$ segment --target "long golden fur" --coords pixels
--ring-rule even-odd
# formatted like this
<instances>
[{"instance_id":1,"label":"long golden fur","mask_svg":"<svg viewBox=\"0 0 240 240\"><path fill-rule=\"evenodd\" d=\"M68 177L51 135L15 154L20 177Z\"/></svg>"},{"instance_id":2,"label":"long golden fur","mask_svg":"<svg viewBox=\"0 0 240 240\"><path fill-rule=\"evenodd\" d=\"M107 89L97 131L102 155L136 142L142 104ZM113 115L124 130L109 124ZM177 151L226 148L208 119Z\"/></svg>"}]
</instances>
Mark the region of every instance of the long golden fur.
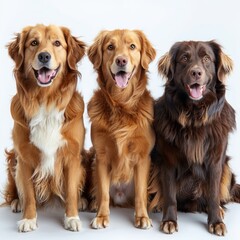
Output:
<instances>
[{"instance_id":1,"label":"long golden fur","mask_svg":"<svg viewBox=\"0 0 240 240\"><path fill-rule=\"evenodd\" d=\"M150 163L150 153L154 144L154 133L152 128L153 114L153 101L148 90L146 89L148 64L155 58L156 52L142 32L137 30L132 31L128 30L101 31L88 51L88 56L98 74L98 83L100 88L95 92L88 105L88 112L92 123L91 128L91 136L94 147L96 151L96 176L97 204L97 215L92 222L92 227L97 229L107 227L109 223L109 204L110 200L109 193L111 187L123 184L130 185L134 179L135 197L135 226L141 228L151 228L151 223L147 211L147 186Z\"/></svg>"},{"instance_id":2,"label":"long golden fur","mask_svg":"<svg viewBox=\"0 0 240 240\"><path fill-rule=\"evenodd\" d=\"M7 154L8 160L8 182L5 192L6 203L12 204L13 211L23 211L23 218L18 223L18 231L23 232L31 231L37 228L37 219L36 206L45 204L55 196L63 200L65 204L65 211L64 228L77 232L80 228L80 221L78 215L78 202L83 200L78 196L83 186L85 175L85 171L81 162L81 152L83 148L85 131L83 121L84 102L81 96L76 90L78 74L77 64L85 53L85 44L71 35L69 29L64 27L37 25L24 28L21 33L17 35L16 39L8 45L9 54L15 62L14 74L16 79L17 93L13 98L11 104L11 112L14 122L12 134L14 149Z\"/></svg>"}]
</instances>

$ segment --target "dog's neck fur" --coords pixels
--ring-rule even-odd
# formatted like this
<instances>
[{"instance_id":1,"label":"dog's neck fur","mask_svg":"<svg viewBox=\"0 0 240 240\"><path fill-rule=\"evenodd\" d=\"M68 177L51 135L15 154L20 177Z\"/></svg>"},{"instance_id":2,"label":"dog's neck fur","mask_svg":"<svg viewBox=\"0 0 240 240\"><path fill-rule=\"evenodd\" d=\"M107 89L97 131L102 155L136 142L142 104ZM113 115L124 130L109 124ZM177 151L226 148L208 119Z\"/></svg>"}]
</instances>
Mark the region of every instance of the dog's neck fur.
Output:
<instances>
[{"instance_id":1,"label":"dog's neck fur","mask_svg":"<svg viewBox=\"0 0 240 240\"><path fill-rule=\"evenodd\" d=\"M137 105L140 100L142 95L148 90L146 90L147 78L146 73L143 69L140 74L136 75L133 76L130 80L129 85L125 89L121 89L115 86L113 80L109 79L103 82L102 79L106 79L105 78L101 72L99 72L98 80L99 86L104 94L105 97L109 105L113 108L119 107L128 111L136 108L136 103Z\"/></svg>"},{"instance_id":2,"label":"dog's neck fur","mask_svg":"<svg viewBox=\"0 0 240 240\"><path fill-rule=\"evenodd\" d=\"M172 119L176 120L178 123L184 127L192 125L196 127L200 127L210 122L216 115L220 113L224 105L225 99L225 86L219 82L215 85L216 93L209 91L204 97L204 101L200 100L196 101L189 99L188 95L184 96L178 93L174 93L174 99L171 94L167 94L170 92L165 90L164 98L167 108ZM171 89L170 91L173 92L175 87L176 86L166 85L166 89ZM182 102L182 105L178 105L177 109L174 107L176 102Z\"/></svg>"},{"instance_id":3,"label":"dog's neck fur","mask_svg":"<svg viewBox=\"0 0 240 240\"><path fill-rule=\"evenodd\" d=\"M35 83L31 83L28 79L23 77L21 72L15 72L16 79L18 79L17 84L17 94L24 110L24 115L29 121L40 111L40 107L44 105L47 109L53 106L60 111L66 108L76 90L77 80L77 74L68 74L60 76L54 80L54 82L51 86L44 88L40 87ZM65 82L61 79L65 79L68 83ZM21 79L25 79L22 82Z\"/></svg>"},{"instance_id":4,"label":"dog's neck fur","mask_svg":"<svg viewBox=\"0 0 240 240\"><path fill-rule=\"evenodd\" d=\"M109 92L105 85L101 82L100 89L96 91L93 97L90 101L88 105L88 113L90 118L92 122L96 122L103 125L102 128L108 128L109 122L112 117L112 112L117 119L121 119L125 118L132 122L132 125L136 124L140 126L145 127L152 123L153 119L153 100L149 92L146 88L147 78L146 74L142 74L142 78L139 80L137 80L138 85L133 89L131 89L135 91L124 91L128 89L124 89L120 94L114 95L111 91ZM101 81L99 78L102 76L99 76L97 81ZM121 99L121 93L124 96ZM138 117L142 115L144 117ZM138 120L141 119L141 121Z\"/></svg>"}]
</instances>

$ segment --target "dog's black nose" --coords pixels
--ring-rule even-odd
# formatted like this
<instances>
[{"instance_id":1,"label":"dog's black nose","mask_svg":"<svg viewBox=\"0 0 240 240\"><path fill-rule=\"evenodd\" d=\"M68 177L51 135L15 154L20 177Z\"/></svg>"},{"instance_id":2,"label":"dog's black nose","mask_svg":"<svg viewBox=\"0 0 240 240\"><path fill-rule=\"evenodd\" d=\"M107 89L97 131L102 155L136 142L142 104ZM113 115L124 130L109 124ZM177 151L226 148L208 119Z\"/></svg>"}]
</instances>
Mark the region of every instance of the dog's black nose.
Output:
<instances>
[{"instance_id":1,"label":"dog's black nose","mask_svg":"<svg viewBox=\"0 0 240 240\"><path fill-rule=\"evenodd\" d=\"M115 61L117 65L117 66L122 67L126 66L127 62L128 64L128 59L125 57L120 56L118 57L117 57Z\"/></svg>"},{"instance_id":2,"label":"dog's black nose","mask_svg":"<svg viewBox=\"0 0 240 240\"><path fill-rule=\"evenodd\" d=\"M47 52L41 52L40 54L39 52L38 58L40 62L45 63L49 62L51 58L51 55Z\"/></svg>"},{"instance_id":3,"label":"dog's black nose","mask_svg":"<svg viewBox=\"0 0 240 240\"><path fill-rule=\"evenodd\" d=\"M202 70L198 67L194 67L196 68L192 68L191 72L191 76L197 80L201 78L202 74Z\"/></svg>"}]
</instances>

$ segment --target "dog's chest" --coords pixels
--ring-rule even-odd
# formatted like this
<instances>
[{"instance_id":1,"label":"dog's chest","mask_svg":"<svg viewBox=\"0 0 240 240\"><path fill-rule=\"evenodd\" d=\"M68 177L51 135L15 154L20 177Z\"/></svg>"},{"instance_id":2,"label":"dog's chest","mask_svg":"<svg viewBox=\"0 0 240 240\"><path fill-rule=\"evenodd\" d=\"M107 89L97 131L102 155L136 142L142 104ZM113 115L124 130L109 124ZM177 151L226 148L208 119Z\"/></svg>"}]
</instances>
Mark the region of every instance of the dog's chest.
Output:
<instances>
[{"instance_id":1,"label":"dog's chest","mask_svg":"<svg viewBox=\"0 0 240 240\"><path fill-rule=\"evenodd\" d=\"M54 173L54 167L55 157L57 150L65 144L65 140L61 134L61 129L63 124L64 118L64 111L59 111L52 107L49 111L43 106L41 106L38 113L31 119L30 124L30 140L41 152L41 157L42 157L39 170L42 174L41 175L45 176Z\"/></svg>"}]
</instances>

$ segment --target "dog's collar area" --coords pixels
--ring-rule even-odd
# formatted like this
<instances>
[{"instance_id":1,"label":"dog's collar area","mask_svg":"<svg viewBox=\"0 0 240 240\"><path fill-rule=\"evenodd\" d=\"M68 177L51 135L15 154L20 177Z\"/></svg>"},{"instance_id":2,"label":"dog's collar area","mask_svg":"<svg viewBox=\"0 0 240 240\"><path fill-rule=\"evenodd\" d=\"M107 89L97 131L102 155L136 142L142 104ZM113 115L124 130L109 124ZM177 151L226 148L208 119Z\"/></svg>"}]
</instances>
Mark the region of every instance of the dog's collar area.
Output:
<instances>
[{"instance_id":1,"label":"dog's collar area","mask_svg":"<svg viewBox=\"0 0 240 240\"><path fill-rule=\"evenodd\" d=\"M187 83L187 88L189 96L192 100L200 100L203 96L203 94L206 89L206 85L201 85L197 83L196 83L189 85Z\"/></svg>"},{"instance_id":2,"label":"dog's collar area","mask_svg":"<svg viewBox=\"0 0 240 240\"><path fill-rule=\"evenodd\" d=\"M42 87L46 87L52 84L53 80L57 75L58 71L60 67L60 66L55 69L50 69L46 67L42 67L41 69L37 70L33 69L34 71L35 76L37 80L38 85Z\"/></svg>"},{"instance_id":3,"label":"dog's collar area","mask_svg":"<svg viewBox=\"0 0 240 240\"><path fill-rule=\"evenodd\" d=\"M117 72L116 74L115 72L115 74L111 72L111 69L110 71L117 87L122 88L126 88L128 85L128 83L132 76L135 68L134 68L132 72L126 72L122 70Z\"/></svg>"}]
</instances>

